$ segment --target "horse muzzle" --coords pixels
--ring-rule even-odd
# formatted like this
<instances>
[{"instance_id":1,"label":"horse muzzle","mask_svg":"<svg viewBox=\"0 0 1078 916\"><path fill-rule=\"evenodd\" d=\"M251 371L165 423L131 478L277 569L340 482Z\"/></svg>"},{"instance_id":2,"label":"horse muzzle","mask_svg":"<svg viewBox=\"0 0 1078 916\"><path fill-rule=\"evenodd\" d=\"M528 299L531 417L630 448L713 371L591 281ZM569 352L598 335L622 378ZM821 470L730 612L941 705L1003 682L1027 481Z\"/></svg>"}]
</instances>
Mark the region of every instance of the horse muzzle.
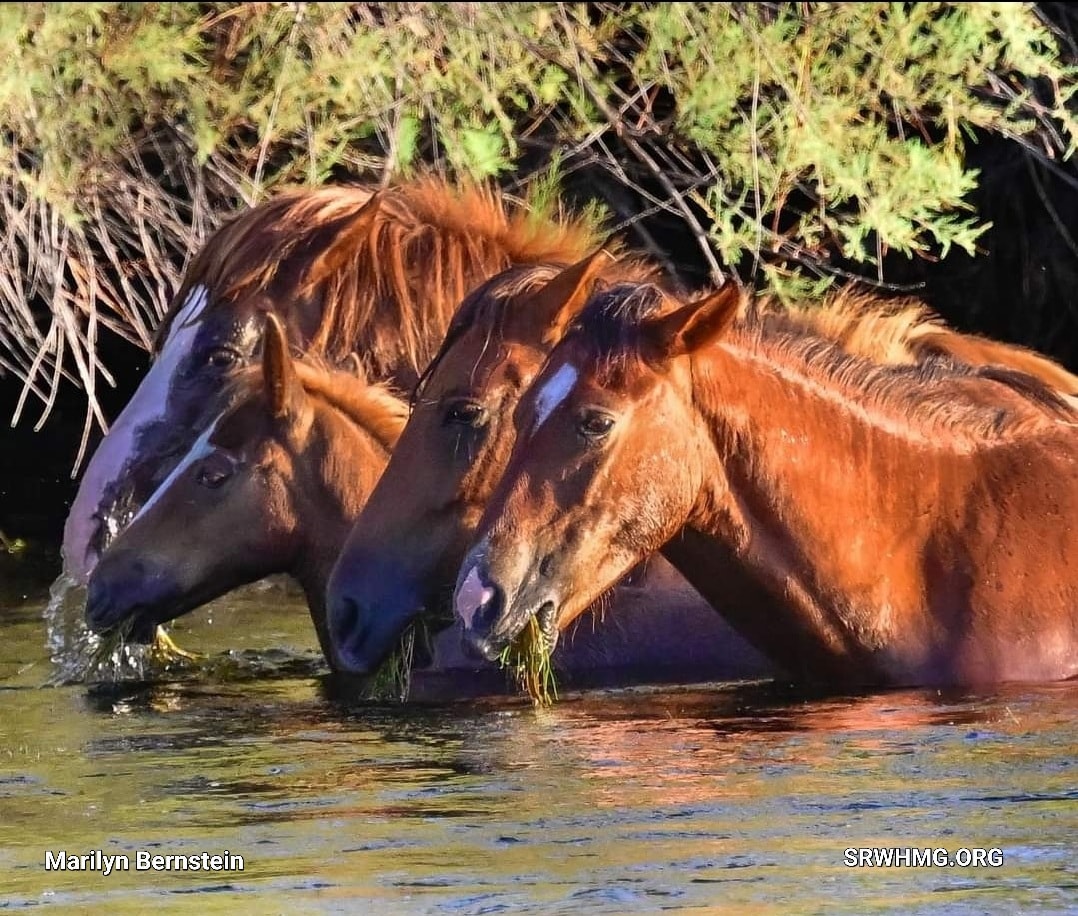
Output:
<instances>
[{"instance_id":1,"label":"horse muzzle","mask_svg":"<svg viewBox=\"0 0 1078 916\"><path fill-rule=\"evenodd\" d=\"M393 651L408 626L422 613L424 604L414 589L406 572L394 564L365 558L334 570L327 588L326 603L327 627L331 649L329 663L340 673L360 676L374 673Z\"/></svg>"},{"instance_id":2,"label":"horse muzzle","mask_svg":"<svg viewBox=\"0 0 1078 916\"><path fill-rule=\"evenodd\" d=\"M168 610L179 598L181 590L175 579L164 570L155 569L141 560L131 560L123 554L107 553L91 574L88 586L84 620L92 631L101 634L106 633L129 621L133 623L130 642L150 642L155 626L172 618Z\"/></svg>"},{"instance_id":3,"label":"horse muzzle","mask_svg":"<svg viewBox=\"0 0 1078 916\"><path fill-rule=\"evenodd\" d=\"M507 591L492 575L484 560L480 559L465 567L454 596L454 610L462 629L463 650L472 657L489 661L496 661L508 646L514 642L534 617L539 627L539 632L547 650L552 652L556 645L558 636L557 617L558 602L547 589L520 589L511 603L506 600Z\"/></svg>"}]
</instances>

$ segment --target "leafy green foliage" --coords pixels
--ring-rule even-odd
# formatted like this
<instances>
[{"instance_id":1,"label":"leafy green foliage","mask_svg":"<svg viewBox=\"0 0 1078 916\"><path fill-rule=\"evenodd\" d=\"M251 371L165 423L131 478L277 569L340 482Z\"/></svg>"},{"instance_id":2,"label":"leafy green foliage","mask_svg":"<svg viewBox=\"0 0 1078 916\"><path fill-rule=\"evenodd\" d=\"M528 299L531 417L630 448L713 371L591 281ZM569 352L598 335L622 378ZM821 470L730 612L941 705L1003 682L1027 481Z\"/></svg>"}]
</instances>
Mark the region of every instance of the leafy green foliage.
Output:
<instances>
[{"instance_id":1,"label":"leafy green foliage","mask_svg":"<svg viewBox=\"0 0 1078 916\"><path fill-rule=\"evenodd\" d=\"M1002 134L1046 157L1068 157L1075 147L1075 69L1062 63L1057 39L1030 3L802 3L796 4L334 3L315 4L157 3L3 4L0 11L0 202L10 243L0 257L0 368L24 379L27 396L41 400L45 417L65 377L85 387L91 407L108 371L94 357L98 335L114 332L146 348L186 261L223 216L288 184L362 178L387 181L431 164L453 174L511 182L524 154L538 152L569 170L589 165L689 224L715 274L736 268L746 279L790 296L821 291L841 257L874 277L886 251L936 257L955 247L974 253L985 226L967 204L977 179L964 159L972 128Z\"/></svg>"}]
</instances>

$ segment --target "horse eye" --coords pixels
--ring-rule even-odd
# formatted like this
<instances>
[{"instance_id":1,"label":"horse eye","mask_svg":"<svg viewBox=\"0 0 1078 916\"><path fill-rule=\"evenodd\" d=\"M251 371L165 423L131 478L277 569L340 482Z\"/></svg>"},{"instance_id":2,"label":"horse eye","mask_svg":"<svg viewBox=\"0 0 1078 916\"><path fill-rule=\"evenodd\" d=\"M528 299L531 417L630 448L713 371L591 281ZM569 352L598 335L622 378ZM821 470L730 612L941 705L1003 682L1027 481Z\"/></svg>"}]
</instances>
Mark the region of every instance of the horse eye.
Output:
<instances>
[{"instance_id":1,"label":"horse eye","mask_svg":"<svg viewBox=\"0 0 1078 916\"><path fill-rule=\"evenodd\" d=\"M200 485L210 489L217 489L228 479L232 476L232 469L214 468L203 466L199 471L197 475L197 481Z\"/></svg>"},{"instance_id":2,"label":"horse eye","mask_svg":"<svg viewBox=\"0 0 1078 916\"><path fill-rule=\"evenodd\" d=\"M217 347L210 351L207 357L207 363L216 368L228 368L235 364L239 358L239 353L235 350L229 347Z\"/></svg>"},{"instance_id":3,"label":"horse eye","mask_svg":"<svg viewBox=\"0 0 1078 916\"><path fill-rule=\"evenodd\" d=\"M469 401L462 401L449 405L444 418L446 424L465 426L474 428L482 425L485 419L486 413L481 404Z\"/></svg>"},{"instance_id":4,"label":"horse eye","mask_svg":"<svg viewBox=\"0 0 1078 916\"><path fill-rule=\"evenodd\" d=\"M579 418L577 426L578 432L586 439L590 441L597 441L605 437L611 429L614 423L614 418L604 413L594 412L587 412Z\"/></svg>"}]
</instances>

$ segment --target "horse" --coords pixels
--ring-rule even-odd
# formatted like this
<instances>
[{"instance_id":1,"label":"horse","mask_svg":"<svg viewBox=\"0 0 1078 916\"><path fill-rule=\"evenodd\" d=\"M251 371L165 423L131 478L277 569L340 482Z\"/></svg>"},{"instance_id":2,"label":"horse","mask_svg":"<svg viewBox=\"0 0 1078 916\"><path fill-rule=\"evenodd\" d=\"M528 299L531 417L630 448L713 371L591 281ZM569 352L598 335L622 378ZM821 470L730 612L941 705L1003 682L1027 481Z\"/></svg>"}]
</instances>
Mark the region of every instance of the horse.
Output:
<instances>
[{"instance_id":1,"label":"horse","mask_svg":"<svg viewBox=\"0 0 1078 916\"><path fill-rule=\"evenodd\" d=\"M453 608L475 653L489 658L534 616L542 633L555 635L591 605L596 595L649 554L660 550L744 637L801 681L867 687L992 684L1066 679L1078 675L1078 573L1070 559L1070 520L1078 516L1078 410L1056 390L1024 372L931 357L913 365L883 365L851 354L821 335L763 332L758 324L738 324L743 295L730 284L687 305L651 284L628 284L597 292L555 347L516 409L520 435L457 576Z\"/></svg>"},{"instance_id":2,"label":"horse","mask_svg":"<svg viewBox=\"0 0 1078 916\"><path fill-rule=\"evenodd\" d=\"M344 546L328 587L329 625L339 668L360 674L376 669L415 617L450 602L456 575L484 510L506 466L517 435L514 413L520 398L593 284L662 279L644 260L616 261L599 249L559 274L553 266L511 268L475 289L458 310L437 356L422 377L401 441ZM816 307L788 310L773 296L745 297L740 320L786 331L794 327L835 340L844 350L896 365L910 365L970 346L975 339L950 329L915 298L886 301L851 286L837 291ZM994 341L986 341L974 357L987 366L1030 366L1068 392L1078 392L1078 380L1050 360ZM685 581L659 555L643 564L645 580L685 588ZM735 563L725 573L728 578L744 578ZM739 639L739 651L749 654L753 650ZM629 587L640 578L640 570L624 584Z\"/></svg>"},{"instance_id":3,"label":"horse","mask_svg":"<svg viewBox=\"0 0 1078 916\"><path fill-rule=\"evenodd\" d=\"M242 585L276 574L289 574L303 589L321 650L332 666L323 598L329 573L345 539L396 444L409 407L389 386L311 358L293 359L283 324L272 314L267 319L262 359L234 377L231 405L217 417L101 559L89 579L87 613L89 626L100 633L126 625L145 639L152 629ZM672 645L664 640L649 609L652 601L665 605L720 641L728 627L697 598L684 610L678 604L684 593L652 588L646 604L635 593L620 597L608 619L592 628L581 627L579 635L554 661L569 683L627 684L639 679L685 681L759 676L763 665L751 650L744 657L735 651L701 658L696 644ZM434 636L432 656L422 670L428 691L485 687L475 661L461 655L459 634L448 629ZM453 676L446 685L435 675Z\"/></svg>"},{"instance_id":4,"label":"horse","mask_svg":"<svg viewBox=\"0 0 1078 916\"><path fill-rule=\"evenodd\" d=\"M490 188L469 184L453 185L430 175L383 190L359 185L290 189L233 216L211 235L191 263L155 336L151 368L90 459L66 521L62 548L65 572L75 584L84 584L102 552L222 409L216 397L230 379L258 358L266 314L281 317L293 346L334 362L356 352L370 378L409 391L441 341L456 306L473 286L513 264L573 259L595 242L595 229L586 217L560 218L553 205L531 200L515 205Z\"/></svg>"}]
</instances>

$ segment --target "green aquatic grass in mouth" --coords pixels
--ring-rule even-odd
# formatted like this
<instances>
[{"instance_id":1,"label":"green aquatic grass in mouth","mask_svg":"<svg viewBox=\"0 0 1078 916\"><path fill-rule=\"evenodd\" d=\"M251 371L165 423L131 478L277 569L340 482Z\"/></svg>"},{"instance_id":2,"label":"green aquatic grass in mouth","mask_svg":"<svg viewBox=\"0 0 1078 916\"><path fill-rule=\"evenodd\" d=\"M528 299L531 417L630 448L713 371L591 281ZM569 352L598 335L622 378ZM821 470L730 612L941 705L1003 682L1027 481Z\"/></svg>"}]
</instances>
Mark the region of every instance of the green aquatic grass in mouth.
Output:
<instances>
[{"instance_id":1,"label":"green aquatic grass in mouth","mask_svg":"<svg viewBox=\"0 0 1078 916\"><path fill-rule=\"evenodd\" d=\"M426 623L419 620L404 632L392 653L386 658L367 684L364 693L366 699L376 701L385 701L389 700L405 702L410 692L412 668L417 627L421 632L421 636L426 637Z\"/></svg>"},{"instance_id":2,"label":"green aquatic grass in mouth","mask_svg":"<svg viewBox=\"0 0 1078 916\"><path fill-rule=\"evenodd\" d=\"M556 680L547 641L543 637L538 620L533 616L515 640L501 652L499 661L503 669L511 670L515 676L519 686L528 694L537 706L550 706L557 698Z\"/></svg>"}]
</instances>

